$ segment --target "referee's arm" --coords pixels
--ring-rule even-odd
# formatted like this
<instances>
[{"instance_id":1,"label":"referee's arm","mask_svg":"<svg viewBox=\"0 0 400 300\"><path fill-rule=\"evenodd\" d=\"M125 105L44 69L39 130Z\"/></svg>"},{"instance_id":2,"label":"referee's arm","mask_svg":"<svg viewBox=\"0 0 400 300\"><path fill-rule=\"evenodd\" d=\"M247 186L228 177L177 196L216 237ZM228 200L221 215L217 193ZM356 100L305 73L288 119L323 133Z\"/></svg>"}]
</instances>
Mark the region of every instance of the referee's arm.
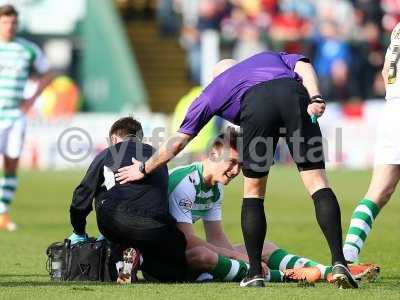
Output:
<instances>
[{"instance_id":1,"label":"referee's arm","mask_svg":"<svg viewBox=\"0 0 400 300\"><path fill-rule=\"evenodd\" d=\"M309 62L303 61L301 61L301 60L297 62L295 66L294 71L302 77L302 82L304 86L308 92L310 97L321 94L319 88L318 79L315 71L313 67Z\"/></svg>"},{"instance_id":2,"label":"referee's arm","mask_svg":"<svg viewBox=\"0 0 400 300\"><path fill-rule=\"evenodd\" d=\"M71 224L75 233L79 235L85 234L86 222L86 218L93 208L92 207L93 198L102 185L104 181L103 169L104 165L104 158L106 153L106 149L96 157L89 167L84 177L81 182L78 186L74 191L72 201L70 208L70 218Z\"/></svg>"}]
</instances>

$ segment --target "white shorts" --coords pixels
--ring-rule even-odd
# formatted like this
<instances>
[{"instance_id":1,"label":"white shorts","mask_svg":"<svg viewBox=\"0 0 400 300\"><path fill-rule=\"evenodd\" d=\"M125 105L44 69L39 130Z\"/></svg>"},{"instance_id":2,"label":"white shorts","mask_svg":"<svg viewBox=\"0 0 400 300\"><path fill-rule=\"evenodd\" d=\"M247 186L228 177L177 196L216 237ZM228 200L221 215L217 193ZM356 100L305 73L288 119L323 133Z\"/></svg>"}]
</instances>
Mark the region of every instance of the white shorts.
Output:
<instances>
[{"instance_id":1,"label":"white shorts","mask_svg":"<svg viewBox=\"0 0 400 300\"><path fill-rule=\"evenodd\" d=\"M386 101L384 109L380 119L380 125L378 129L377 142L376 141L374 163L375 165L392 164L400 164L400 99Z\"/></svg>"},{"instance_id":2,"label":"white shorts","mask_svg":"<svg viewBox=\"0 0 400 300\"><path fill-rule=\"evenodd\" d=\"M7 156L11 158L19 158L22 152L23 145L25 136L26 126L26 116L21 116L14 121L8 126L0 128L0 153Z\"/></svg>"}]
</instances>

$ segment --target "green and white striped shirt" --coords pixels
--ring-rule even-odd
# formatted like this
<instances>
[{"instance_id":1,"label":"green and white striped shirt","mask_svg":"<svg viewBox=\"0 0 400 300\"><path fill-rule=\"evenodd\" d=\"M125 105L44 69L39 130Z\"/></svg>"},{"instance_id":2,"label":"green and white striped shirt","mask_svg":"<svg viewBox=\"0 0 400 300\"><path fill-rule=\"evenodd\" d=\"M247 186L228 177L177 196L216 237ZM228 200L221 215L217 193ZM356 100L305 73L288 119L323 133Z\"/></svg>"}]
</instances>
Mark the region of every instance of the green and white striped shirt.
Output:
<instances>
[{"instance_id":1,"label":"green and white striped shirt","mask_svg":"<svg viewBox=\"0 0 400 300\"><path fill-rule=\"evenodd\" d=\"M223 185L219 183L211 187L207 187L204 182L203 175L203 167L201 162L196 162L189 165L176 168L170 171L168 192L169 196L169 209L172 216L179 222L192 224L193 223L200 219L208 221L220 221L222 217L221 207L223 196Z\"/></svg>"},{"instance_id":2,"label":"green and white striped shirt","mask_svg":"<svg viewBox=\"0 0 400 300\"><path fill-rule=\"evenodd\" d=\"M34 70L39 73L45 73L49 68L47 61L38 46L22 38L17 38L9 42L0 42L0 125L4 125L13 121L22 115L19 106L24 97L24 89L30 74Z\"/></svg>"}]
</instances>

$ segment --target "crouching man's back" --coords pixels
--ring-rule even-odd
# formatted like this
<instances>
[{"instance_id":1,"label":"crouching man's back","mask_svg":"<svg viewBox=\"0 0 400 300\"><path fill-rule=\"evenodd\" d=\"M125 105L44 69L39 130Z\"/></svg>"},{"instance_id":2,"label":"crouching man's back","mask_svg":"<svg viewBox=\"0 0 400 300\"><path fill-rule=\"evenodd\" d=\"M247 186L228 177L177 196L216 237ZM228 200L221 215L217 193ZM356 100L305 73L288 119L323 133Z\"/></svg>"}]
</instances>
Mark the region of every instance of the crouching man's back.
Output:
<instances>
[{"instance_id":1,"label":"crouching man's back","mask_svg":"<svg viewBox=\"0 0 400 300\"><path fill-rule=\"evenodd\" d=\"M161 281L183 281L186 277L186 261L185 257L186 241L182 232L177 229L175 219L169 214L168 195L168 171L166 166L160 168L151 174L145 174L143 180L121 184L116 181L115 176L119 169L132 164L133 157L142 165L156 151L151 146L141 142L143 134L141 124L132 118L121 118L112 125L109 135L112 145L100 153L91 164L85 176L74 192L70 212L70 216L75 235L85 238L86 234L86 217L91 211L94 197L98 227L103 236L121 249L136 248L138 252L142 254L142 270Z\"/></svg>"}]
</instances>

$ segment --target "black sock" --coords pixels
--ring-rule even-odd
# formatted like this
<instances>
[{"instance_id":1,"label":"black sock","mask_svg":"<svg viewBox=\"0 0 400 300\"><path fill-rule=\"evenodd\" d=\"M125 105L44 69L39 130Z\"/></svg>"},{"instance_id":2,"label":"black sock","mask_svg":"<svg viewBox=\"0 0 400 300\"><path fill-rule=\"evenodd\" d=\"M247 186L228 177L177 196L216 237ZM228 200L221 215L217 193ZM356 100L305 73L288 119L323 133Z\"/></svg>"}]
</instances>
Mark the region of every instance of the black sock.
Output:
<instances>
[{"instance_id":1,"label":"black sock","mask_svg":"<svg viewBox=\"0 0 400 300\"><path fill-rule=\"evenodd\" d=\"M241 223L242 231L246 248L248 254L250 266L249 272L249 276L262 275L261 259L262 251L267 227L263 203L263 199L257 198L244 198L242 204L241 219Z\"/></svg>"},{"instance_id":2,"label":"black sock","mask_svg":"<svg viewBox=\"0 0 400 300\"><path fill-rule=\"evenodd\" d=\"M314 202L316 217L319 225L328 243L331 252L332 260L332 264L339 262L345 265L345 259L343 254L342 245L342 238L341 215L340 208L336 196L330 188L323 188L315 192L312 196Z\"/></svg>"}]
</instances>

